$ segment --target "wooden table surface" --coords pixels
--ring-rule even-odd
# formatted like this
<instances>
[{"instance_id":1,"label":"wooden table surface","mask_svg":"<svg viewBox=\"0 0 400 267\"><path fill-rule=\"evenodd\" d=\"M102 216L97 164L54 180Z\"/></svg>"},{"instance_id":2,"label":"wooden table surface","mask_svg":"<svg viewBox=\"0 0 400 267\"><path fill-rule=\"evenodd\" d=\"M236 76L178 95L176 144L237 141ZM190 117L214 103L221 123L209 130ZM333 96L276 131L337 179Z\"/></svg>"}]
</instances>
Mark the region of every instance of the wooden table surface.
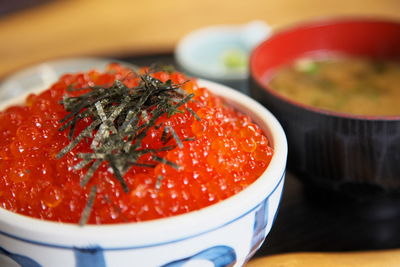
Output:
<instances>
[{"instance_id":1,"label":"wooden table surface","mask_svg":"<svg viewBox=\"0 0 400 267\"><path fill-rule=\"evenodd\" d=\"M308 19L327 16L360 15L400 18L400 0L394 0L248 0L244 1L210 0L152 0L140 1L118 0L47 0L43 4L34 6L32 1L20 1L29 3L29 8L21 9L16 12L4 14L0 17L0 78L21 68L43 61L62 57L89 56L104 56L113 57L120 56L172 52L178 40L187 33L200 27L215 24L236 24L248 22L254 20L262 20L273 26L280 27ZM4 1L1 5L3 11L10 4L16 5L19 1Z\"/></svg>"},{"instance_id":2,"label":"wooden table surface","mask_svg":"<svg viewBox=\"0 0 400 267\"><path fill-rule=\"evenodd\" d=\"M319 0L248 0L242 1L208 0L195 1L185 0L148 0L144 1L102 0L58 0L3 15L0 19L0 79L21 68L44 61L62 57L93 56L117 57L140 65L159 58L150 56L154 54L165 54L162 59L166 61L173 61L172 52L178 40L187 33L199 27L216 24L244 23L259 19L279 28L308 19L327 16L362 15L385 17L400 19L400 0ZM354 207L334 207L309 200L298 180L289 174L287 181L278 218L273 229L256 257L295 251L347 251L400 248L400 216L398 210L387 207L379 208L379 215L366 220L364 214L356 213Z\"/></svg>"}]
</instances>

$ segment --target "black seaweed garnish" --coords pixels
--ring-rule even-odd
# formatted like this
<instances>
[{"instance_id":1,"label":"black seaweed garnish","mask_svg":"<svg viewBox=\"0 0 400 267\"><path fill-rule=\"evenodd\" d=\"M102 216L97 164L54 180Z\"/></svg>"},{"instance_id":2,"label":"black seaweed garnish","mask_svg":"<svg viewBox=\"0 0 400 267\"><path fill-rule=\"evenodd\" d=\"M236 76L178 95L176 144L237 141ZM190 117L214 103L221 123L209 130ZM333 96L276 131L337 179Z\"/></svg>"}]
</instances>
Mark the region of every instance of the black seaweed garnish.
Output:
<instances>
[{"instance_id":1,"label":"black seaweed garnish","mask_svg":"<svg viewBox=\"0 0 400 267\"><path fill-rule=\"evenodd\" d=\"M179 169L177 164L159 156L159 152L170 150L177 146L182 147L184 141L192 141L192 138L181 140L173 127L160 124L156 125L156 120L164 115L171 116L177 113L188 111L198 120L200 119L194 111L189 108L180 109L180 107L192 100L193 94L187 94L181 88L181 84L173 84L171 80L163 82L147 73L138 77L140 81L138 86L130 88L118 79L112 85L97 86L69 89L68 91L87 90L78 96L65 96L61 102L68 114L59 122L63 123L59 130L61 131L68 130L68 137L71 142L58 153L57 158L61 158L68 153L83 140L91 140L89 153L78 153L77 157L82 160L73 168L87 170L81 180L81 186L86 186L102 163L107 163L125 193L131 191L123 177L131 166L154 167L158 161L174 168ZM142 141L153 126L158 129L163 127L162 141L164 146L158 149L142 149ZM96 193L96 187L92 186L86 206L82 214L80 225L85 224L89 217ZM90 118L93 122L77 135L76 126L81 120ZM139 158L145 154L150 154L151 162L138 162ZM175 140L176 145L170 145L171 138ZM157 184L159 188L161 178L157 178Z\"/></svg>"}]
</instances>

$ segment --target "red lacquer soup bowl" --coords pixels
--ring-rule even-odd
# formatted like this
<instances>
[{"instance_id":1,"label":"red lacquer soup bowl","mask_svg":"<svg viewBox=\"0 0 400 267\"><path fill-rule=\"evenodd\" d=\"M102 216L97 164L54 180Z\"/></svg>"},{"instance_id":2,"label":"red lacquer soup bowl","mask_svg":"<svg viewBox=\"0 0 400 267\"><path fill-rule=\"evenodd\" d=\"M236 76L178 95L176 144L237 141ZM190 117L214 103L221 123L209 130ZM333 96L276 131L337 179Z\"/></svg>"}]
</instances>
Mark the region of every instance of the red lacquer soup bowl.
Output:
<instances>
[{"instance_id":1,"label":"red lacquer soup bowl","mask_svg":"<svg viewBox=\"0 0 400 267\"><path fill-rule=\"evenodd\" d=\"M286 131L289 147L288 168L312 188L331 193L335 197L340 195L356 199L377 199L377 197L399 195L400 190L400 114L396 116L361 116L325 110L301 104L277 93L268 85L267 80L277 69L298 59L312 55L335 54L376 59L400 60L400 21L395 21L367 18L335 18L305 23L278 32L258 46L252 53L250 65L250 94L274 113Z\"/></svg>"}]
</instances>

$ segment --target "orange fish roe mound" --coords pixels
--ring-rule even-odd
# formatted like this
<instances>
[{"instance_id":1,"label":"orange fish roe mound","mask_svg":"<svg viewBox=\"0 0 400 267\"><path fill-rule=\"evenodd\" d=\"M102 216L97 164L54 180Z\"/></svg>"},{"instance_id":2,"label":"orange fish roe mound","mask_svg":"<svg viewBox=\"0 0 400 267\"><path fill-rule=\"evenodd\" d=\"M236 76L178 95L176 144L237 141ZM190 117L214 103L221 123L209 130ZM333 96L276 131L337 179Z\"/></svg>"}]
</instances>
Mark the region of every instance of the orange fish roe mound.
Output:
<instances>
[{"instance_id":1,"label":"orange fish roe mound","mask_svg":"<svg viewBox=\"0 0 400 267\"><path fill-rule=\"evenodd\" d=\"M270 162L273 151L261 129L247 116L224 104L223 100L180 73L161 71L151 73L151 76L163 82L171 80L173 84L179 84L186 94L193 94L192 100L179 107L179 113L161 115L147 132L141 142L141 149L155 149L167 146L171 148L157 152L157 156L165 161L155 162L148 153L141 156L137 163L153 162L152 167L134 163L123 175L126 186L125 190L107 161L102 162L86 185L82 186L81 182L89 167L78 169L74 168L81 160L80 153L90 153L93 136L88 136L69 152L61 157L56 155L72 141L68 138L69 130L58 130L63 126L62 119L69 114L60 101L66 96L77 96L85 94L88 90L72 90L113 84L115 80L120 80L128 88L136 88L141 82L139 75L117 64L110 64L103 73L94 70L86 73L67 74L47 90L37 94L29 94L23 106L11 106L0 113L0 203L2 207L14 212L46 220L75 223L79 222L88 203L92 188L96 189L87 224L102 224L143 221L176 215L203 208L238 193L256 180L264 171ZM83 118L76 124L73 139L93 122L93 118ZM173 128L178 138L165 138L165 127ZM143 74L146 70L141 70L138 74Z\"/></svg>"}]
</instances>

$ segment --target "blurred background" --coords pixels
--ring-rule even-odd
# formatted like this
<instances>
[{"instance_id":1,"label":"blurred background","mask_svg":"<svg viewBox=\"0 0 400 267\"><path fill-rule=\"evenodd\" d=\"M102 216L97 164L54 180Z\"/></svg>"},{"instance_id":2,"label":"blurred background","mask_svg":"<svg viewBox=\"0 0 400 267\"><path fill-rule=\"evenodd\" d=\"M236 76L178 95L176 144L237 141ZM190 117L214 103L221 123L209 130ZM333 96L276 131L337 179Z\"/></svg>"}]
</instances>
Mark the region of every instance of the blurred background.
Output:
<instances>
[{"instance_id":1,"label":"blurred background","mask_svg":"<svg viewBox=\"0 0 400 267\"><path fill-rule=\"evenodd\" d=\"M186 34L198 28L216 24L240 24L255 20L261 20L276 28L285 27L304 20L328 16L359 15L400 18L400 0L394 0L281 0L248 0L244 1L210 0L152 0L140 1L118 0L113 1L105 0L18 0L12 1L0 0L0 78L17 70L42 61L67 57L90 56L120 57L172 53L177 42Z\"/></svg>"},{"instance_id":2,"label":"blurred background","mask_svg":"<svg viewBox=\"0 0 400 267\"><path fill-rule=\"evenodd\" d=\"M233 0L147 0L141 1L125 0L0 0L0 81L18 70L46 61L74 57L102 57L119 59L136 64L158 61L159 59L174 60L173 54L177 44L186 34L203 27L222 24L243 24L256 20L263 21L272 27L274 31L307 20L336 16L366 16L384 18L400 19L400 0ZM391 211L383 210L379 207L379 217L368 214L356 215L353 209L341 209L334 206L326 206L305 197L301 183L289 173L287 178L282 204L277 221L266 242L256 256L295 251L345 251L398 248L400 244L399 211L392 215ZM397 220L390 219L396 216Z\"/></svg>"}]
</instances>

